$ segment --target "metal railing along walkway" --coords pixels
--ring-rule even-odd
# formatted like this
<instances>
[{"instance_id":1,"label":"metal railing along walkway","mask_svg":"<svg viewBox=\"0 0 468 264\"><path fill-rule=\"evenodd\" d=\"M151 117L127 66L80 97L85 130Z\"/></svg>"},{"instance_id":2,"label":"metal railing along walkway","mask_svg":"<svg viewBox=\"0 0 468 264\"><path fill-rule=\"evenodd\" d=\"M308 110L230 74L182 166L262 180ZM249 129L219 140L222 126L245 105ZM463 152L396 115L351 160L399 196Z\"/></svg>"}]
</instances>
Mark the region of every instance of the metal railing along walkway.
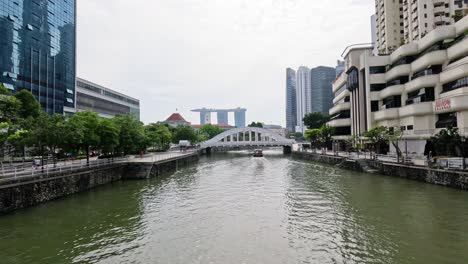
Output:
<instances>
[{"instance_id":1,"label":"metal railing along walkway","mask_svg":"<svg viewBox=\"0 0 468 264\"><path fill-rule=\"evenodd\" d=\"M84 170L97 169L112 165L125 164L131 162L146 162L150 163L173 159L179 157L184 157L192 155L197 152L183 152L179 153L167 153L156 155L132 156L121 158L91 160L88 165L87 160L63 161L58 162L55 164L45 164L42 166L23 165L19 166L2 166L0 169L0 184L14 179L20 180L38 178L43 178L67 172L78 172Z\"/></svg>"}]
</instances>

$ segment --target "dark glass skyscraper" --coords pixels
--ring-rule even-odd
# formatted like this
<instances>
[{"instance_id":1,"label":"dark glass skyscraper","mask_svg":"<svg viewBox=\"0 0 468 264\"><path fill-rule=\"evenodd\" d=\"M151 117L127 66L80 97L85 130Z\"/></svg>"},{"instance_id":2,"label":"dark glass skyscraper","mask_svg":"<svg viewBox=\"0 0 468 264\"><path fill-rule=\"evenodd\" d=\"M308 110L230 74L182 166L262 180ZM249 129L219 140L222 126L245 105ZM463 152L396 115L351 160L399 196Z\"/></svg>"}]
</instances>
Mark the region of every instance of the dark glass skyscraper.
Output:
<instances>
[{"instance_id":1,"label":"dark glass skyscraper","mask_svg":"<svg viewBox=\"0 0 468 264\"><path fill-rule=\"evenodd\" d=\"M315 68L311 69L310 73L311 93L311 113L318 112L323 114L328 115L329 111L333 104L332 82L335 80L336 75L335 68L320 66Z\"/></svg>"},{"instance_id":2,"label":"dark glass skyscraper","mask_svg":"<svg viewBox=\"0 0 468 264\"><path fill-rule=\"evenodd\" d=\"M14 92L24 89L31 91L48 113L65 113L68 109L72 110L75 106L76 52L76 0L0 0L0 82Z\"/></svg>"},{"instance_id":3,"label":"dark glass skyscraper","mask_svg":"<svg viewBox=\"0 0 468 264\"><path fill-rule=\"evenodd\" d=\"M296 73L293 69L289 68L287 68L286 73L286 128L291 132L295 131L295 128L297 124L297 114L296 83Z\"/></svg>"}]
</instances>

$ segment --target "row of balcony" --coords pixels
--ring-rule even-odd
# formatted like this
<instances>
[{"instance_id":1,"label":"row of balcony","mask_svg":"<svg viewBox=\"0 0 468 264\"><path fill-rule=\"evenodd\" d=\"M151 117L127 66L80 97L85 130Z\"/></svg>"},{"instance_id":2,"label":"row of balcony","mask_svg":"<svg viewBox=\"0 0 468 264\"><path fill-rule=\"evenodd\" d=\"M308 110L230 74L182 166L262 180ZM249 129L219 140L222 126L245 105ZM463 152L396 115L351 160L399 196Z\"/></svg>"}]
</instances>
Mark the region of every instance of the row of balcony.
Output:
<instances>
[{"instance_id":1,"label":"row of balcony","mask_svg":"<svg viewBox=\"0 0 468 264\"><path fill-rule=\"evenodd\" d=\"M390 59L391 63L395 63L397 61L401 58L408 56L413 56L423 51L432 45L438 42L449 39L453 39L464 34L468 31L468 16L465 17L453 25L449 25L437 28L431 31L418 42L414 42L404 45L400 47L390 55Z\"/></svg>"}]
</instances>

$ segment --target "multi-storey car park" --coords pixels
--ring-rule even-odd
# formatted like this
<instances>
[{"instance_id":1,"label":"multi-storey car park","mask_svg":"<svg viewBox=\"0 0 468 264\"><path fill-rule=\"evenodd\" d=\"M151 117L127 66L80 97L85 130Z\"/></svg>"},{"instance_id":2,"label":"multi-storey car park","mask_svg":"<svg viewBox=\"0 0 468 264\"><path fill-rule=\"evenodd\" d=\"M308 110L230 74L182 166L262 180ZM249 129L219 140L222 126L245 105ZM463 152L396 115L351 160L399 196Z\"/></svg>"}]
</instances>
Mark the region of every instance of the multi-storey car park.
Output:
<instances>
[{"instance_id":1,"label":"multi-storey car park","mask_svg":"<svg viewBox=\"0 0 468 264\"><path fill-rule=\"evenodd\" d=\"M451 127L458 127L461 135L468 136L468 15L454 24L438 27L428 33L418 41L412 42L401 46L388 56L372 56L372 47L358 47L349 49L345 54L346 70L333 82L334 105L330 111L332 119L328 124L336 129L335 140L341 142L348 140L352 136L362 136L364 132L376 126L399 127L403 130L403 143L408 152L422 154L428 139L444 128Z\"/></svg>"}]
</instances>

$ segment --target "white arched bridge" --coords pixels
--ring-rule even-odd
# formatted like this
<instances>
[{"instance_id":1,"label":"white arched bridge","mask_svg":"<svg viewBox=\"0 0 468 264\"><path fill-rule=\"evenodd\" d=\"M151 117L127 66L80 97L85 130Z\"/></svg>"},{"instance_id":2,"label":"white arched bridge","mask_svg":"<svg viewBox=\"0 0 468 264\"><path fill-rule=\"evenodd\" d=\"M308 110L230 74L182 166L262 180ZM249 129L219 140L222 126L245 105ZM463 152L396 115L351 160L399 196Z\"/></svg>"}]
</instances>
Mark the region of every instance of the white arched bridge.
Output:
<instances>
[{"instance_id":1,"label":"white arched bridge","mask_svg":"<svg viewBox=\"0 0 468 264\"><path fill-rule=\"evenodd\" d=\"M245 149L269 147L283 147L284 153L289 153L295 141L284 137L278 134L266 129L254 127L247 127L243 128L239 128L228 130L207 141L201 143L201 148L209 152L213 149L219 150L240 149Z\"/></svg>"}]
</instances>

